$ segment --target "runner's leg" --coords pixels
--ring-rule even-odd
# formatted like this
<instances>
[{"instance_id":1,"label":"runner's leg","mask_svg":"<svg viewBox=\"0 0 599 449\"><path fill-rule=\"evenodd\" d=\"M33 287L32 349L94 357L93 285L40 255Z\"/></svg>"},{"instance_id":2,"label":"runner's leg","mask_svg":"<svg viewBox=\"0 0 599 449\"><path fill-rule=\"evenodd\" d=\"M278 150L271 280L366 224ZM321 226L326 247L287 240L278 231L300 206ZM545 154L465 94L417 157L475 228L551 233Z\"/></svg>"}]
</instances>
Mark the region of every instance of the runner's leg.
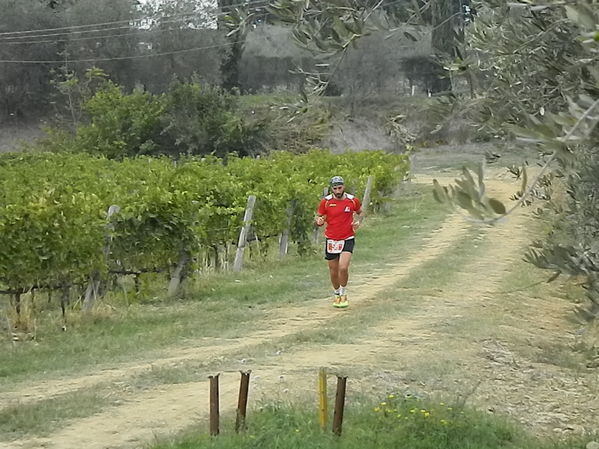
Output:
<instances>
[{"instance_id":1,"label":"runner's leg","mask_svg":"<svg viewBox=\"0 0 599 449\"><path fill-rule=\"evenodd\" d=\"M338 290L340 287L339 272L340 258L336 258L328 261L329 270L331 283L334 289L334 290Z\"/></svg>"},{"instance_id":2,"label":"runner's leg","mask_svg":"<svg viewBox=\"0 0 599 449\"><path fill-rule=\"evenodd\" d=\"M340 287L344 288L347 286L349 278L349 266L351 261L352 253L350 252L341 252L338 262L338 280Z\"/></svg>"}]
</instances>

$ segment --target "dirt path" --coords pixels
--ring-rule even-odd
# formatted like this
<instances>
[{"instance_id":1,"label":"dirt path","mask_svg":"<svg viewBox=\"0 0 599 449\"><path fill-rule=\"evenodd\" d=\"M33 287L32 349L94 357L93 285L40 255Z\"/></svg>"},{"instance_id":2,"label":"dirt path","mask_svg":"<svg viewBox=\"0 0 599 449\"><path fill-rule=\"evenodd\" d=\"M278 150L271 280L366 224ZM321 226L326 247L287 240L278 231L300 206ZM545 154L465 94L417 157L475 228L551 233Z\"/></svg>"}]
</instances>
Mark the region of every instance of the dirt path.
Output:
<instances>
[{"instance_id":1,"label":"dirt path","mask_svg":"<svg viewBox=\"0 0 599 449\"><path fill-rule=\"evenodd\" d=\"M269 324L265 330L253 333L241 339L204 338L194 342L190 347L170 349L171 356L157 360L153 359L144 362L125 364L117 368L98 368L98 372L72 379L61 379L41 382L35 385L27 384L11 392L2 393L0 403L7 404L14 402L25 403L40 400L128 377L156 368L172 366L183 362L201 361L206 364L246 350L251 352L251 348L312 328L331 319L331 311L329 303L324 300L286 307L275 310L268 319ZM352 309L362 307L384 290L426 262L439 256L451 247L452 243L464 235L469 226L463 223L463 218L457 215L451 215L439 228L420 252L404 258L401 262L389 263L382 272L369 274L355 282L361 284L368 283L368 294L358 292L354 299L356 303Z\"/></svg>"},{"instance_id":2,"label":"dirt path","mask_svg":"<svg viewBox=\"0 0 599 449\"><path fill-rule=\"evenodd\" d=\"M238 382L238 369L253 368L251 398L271 401L279 397L304 398L314 396L314 377L319 366L350 375L350 391L367 393L406 389L423 393L441 393L464 398L490 412L508 413L526 423L532 430L558 432L591 428L599 419L597 371L573 372L557 365L540 362L535 356L537 346L555 344L574 339L572 324L567 321L569 306L565 301L530 297L524 293L514 298L502 293L502 281L522 252L529 239L526 230L530 217L520 212L493 229L472 232L471 225L457 214L449 216L439 229L431 234L423 248L416 254L403 255L356 280L351 309L343 312L331 310L328 301L312 301L273 311L266 330L256 332L243 339L203 339L192 347L175 349L169 358L119 366L87 376L29 385L2 396L2 400L30 402L125 379L155 367L198 362L221 365L221 410L225 413L234 409ZM202 421L207 410L208 381L203 381L160 385L139 393L123 395L121 405L110 407L92 416L72 421L46 438L27 439L0 444L0 448L20 449L31 448L136 448L160 436L171 434ZM467 235L473 235L486 250L454 268L451 281L438 286L433 284L411 289L403 288L402 282L426 264L441 260ZM376 326L367 326L343 343L321 344L307 343L287 344L284 351L261 350L261 345L289 339L306 331L335 329L336 320L358 316L377 316ZM488 185L495 195L506 198L515 188L499 175ZM414 182L430 183L430 177L419 175ZM246 354L251 363L241 363L239 354Z\"/></svg>"}]
</instances>

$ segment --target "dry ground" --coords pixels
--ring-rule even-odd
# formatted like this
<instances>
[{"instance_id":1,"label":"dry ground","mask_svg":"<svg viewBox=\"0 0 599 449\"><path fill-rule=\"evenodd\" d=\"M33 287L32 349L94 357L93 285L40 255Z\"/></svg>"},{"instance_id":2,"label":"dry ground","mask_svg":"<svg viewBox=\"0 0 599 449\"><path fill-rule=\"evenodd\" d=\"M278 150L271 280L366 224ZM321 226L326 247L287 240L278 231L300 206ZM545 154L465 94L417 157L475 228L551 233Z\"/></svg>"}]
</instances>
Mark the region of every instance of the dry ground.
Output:
<instances>
[{"instance_id":1,"label":"dry ground","mask_svg":"<svg viewBox=\"0 0 599 449\"><path fill-rule=\"evenodd\" d=\"M221 372L221 412L234 410L240 370L252 369L250 402L317 398L315 385L318 369L324 365L333 373L348 374L348 408L364 394L394 391L434 394L460 400L493 413L508 414L539 434L597 430L599 419L599 370L564 362L561 353L577 343L579 326L572 321L572 304L562 298L534 295L517 285L506 287L506 281L517 265L529 240L530 218L524 209L493 229L472 230L474 225L458 214L449 215L442 225L428 237L424 248L414 254L402 254L352 278L351 308L343 312L332 309L328 300L300 302L295 306L276 309L271 313L269 331L254 332L243 338L225 339L206 338L184 347L173 347L168 358L98 368L95 374L19 386L14 392L0 394L0 403L33 402L107 383L113 403L96 415L72 420L46 437L0 442L0 448L23 449L27 448L86 449L139 447L159 436L171 434L204 421L208 407L208 375ZM442 261L469 234L475 241L473 255L450 268L450 280L436 285L434 277L419 286L404 286L404 281L428 264ZM128 379L150 370L195 366L203 375L193 382L158 384L137 392L127 388ZM488 185L496 196L507 198L516 186L498 170ZM331 344L306 337L307 333L330 332L343 334ZM430 175L418 173L412 182L430 183ZM440 180L447 183L452 176Z\"/></svg>"}]
</instances>

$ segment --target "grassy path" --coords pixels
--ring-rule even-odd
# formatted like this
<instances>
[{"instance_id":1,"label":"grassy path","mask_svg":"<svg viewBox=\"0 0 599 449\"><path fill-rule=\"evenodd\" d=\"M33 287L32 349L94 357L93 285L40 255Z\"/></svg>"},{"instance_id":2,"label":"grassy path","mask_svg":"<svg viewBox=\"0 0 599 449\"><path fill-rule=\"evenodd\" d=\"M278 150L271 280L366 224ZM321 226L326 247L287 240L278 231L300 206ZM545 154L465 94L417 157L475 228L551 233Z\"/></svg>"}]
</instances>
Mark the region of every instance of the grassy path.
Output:
<instances>
[{"instance_id":1,"label":"grassy path","mask_svg":"<svg viewBox=\"0 0 599 449\"><path fill-rule=\"evenodd\" d=\"M315 259L293 267L282 267L281 277L293 272L295 283L277 291L261 286L267 297L282 295L250 308L251 300L235 302L232 308L244 306L250 317L236 323L221 336L192 335L182 344L168 344L153 351L149 348L127 354L133 360L84 365L80 374L73 370L57 370L49 380L35 371L14 376L15 380L0 387L0 418L12 419L12 426L0 426L0 448L73 448L136 447L158 436L176 432L203 421L207 407L207 375L221 372L222 409L226 412L234 409L239 369L253 369L251 394L254 401L313 398L315 375L321 365L350 376L350 404L364 396L397 389L462 398L486 410L508 414L534 430L563 432L574 426L589 428L599 419L597 379L593 372L581 370L579 362L561 357L564 337L573 341L576 326L566 320L571 305L558 298L546 296L542 287L504 294L539 279L539 274L519 260L530 237L530 218L521 212L493 229L476 227L457 214L443 217L416 195L390 216L373 219L360 242L364 242L354 264L351 290L352 308L337 312L318 292L327 292L326 276L323 262ZM499 176L489 185L498 196L507 197L514 187ZM429 184L430 178L418 175L416 182ZM227 297L211 300L225 308ZM577 400L564 403L563 397Z\"/></svg>"}]
</instances>

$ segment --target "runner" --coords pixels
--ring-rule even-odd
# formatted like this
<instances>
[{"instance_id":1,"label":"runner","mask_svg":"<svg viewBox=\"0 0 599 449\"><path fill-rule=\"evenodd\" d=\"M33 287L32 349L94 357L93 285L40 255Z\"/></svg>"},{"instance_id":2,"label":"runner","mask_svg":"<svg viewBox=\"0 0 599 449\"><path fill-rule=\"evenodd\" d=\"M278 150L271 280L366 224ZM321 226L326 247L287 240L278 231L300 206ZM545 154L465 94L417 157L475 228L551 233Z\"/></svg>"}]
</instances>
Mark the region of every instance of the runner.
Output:
<instances>
[{"instance_id":1,"label":"runner","mask_svg":"<svg viewBox=\"0 0 599 449\"><path fill-rule=\"evenodd\" d=\"M358 198L345 192L344 179L340 176L335 176L329 181L333 193L328 195L321 200L315 221L316 225L321 226L326 222L327 226L325 230L325 258L328 262L331 282L334 290L334 301L333 306L339 308L345 308L349 306L346 289L349 277L349 267L355 243L355 232L359 226L359 219L355 220L355 216L362 217L362 211L361 204Z\"/></svg>"}]
</instances>

